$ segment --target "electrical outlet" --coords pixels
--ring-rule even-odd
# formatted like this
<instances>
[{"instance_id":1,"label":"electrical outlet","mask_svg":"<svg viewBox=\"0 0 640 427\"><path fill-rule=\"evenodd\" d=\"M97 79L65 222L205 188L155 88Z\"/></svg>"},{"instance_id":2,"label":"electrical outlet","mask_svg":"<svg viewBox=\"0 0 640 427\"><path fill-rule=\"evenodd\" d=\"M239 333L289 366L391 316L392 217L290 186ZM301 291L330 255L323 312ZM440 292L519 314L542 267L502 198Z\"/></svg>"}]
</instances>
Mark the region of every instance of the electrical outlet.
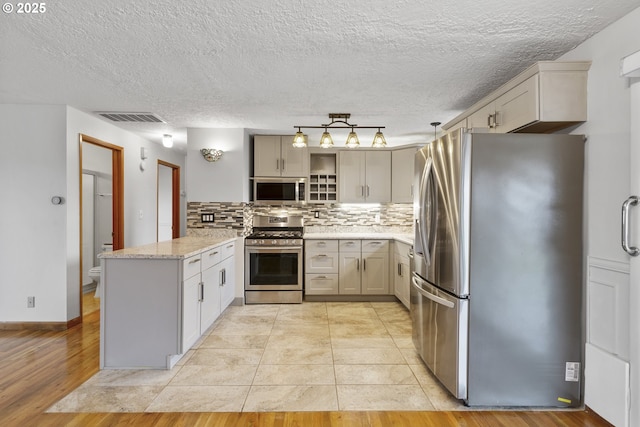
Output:
<instances>
[{"instance_id":1,"label":"electrical outlet","mask_svg":"<svg viewBox=\"0 0 640 427\"><path fill-rule=\"evenodd\" d=\"M378 213L376 213L374 218L375 222L379 224L381 221L380 214Z\"/></svg>"},{"instance_id":2,"label":"electrical outlet","mask_svg":"<svg viewBox=\"0 0 640 427\"><path fill-rule=\"evenodd\" d=\"M27 299L27 308L34 308L35 306L35 296L29 296Z\"/></svg>"},{"instance_id":3,"label":"electrical outlet","mask_svg":"<svg viewBox=\"0 0 640 427\"><path fill-rule=\"evenodd\" d=\"M320 212L318 211L314 211L314 218L319 218L320 216Z\"/></svg>"}]
</instances>

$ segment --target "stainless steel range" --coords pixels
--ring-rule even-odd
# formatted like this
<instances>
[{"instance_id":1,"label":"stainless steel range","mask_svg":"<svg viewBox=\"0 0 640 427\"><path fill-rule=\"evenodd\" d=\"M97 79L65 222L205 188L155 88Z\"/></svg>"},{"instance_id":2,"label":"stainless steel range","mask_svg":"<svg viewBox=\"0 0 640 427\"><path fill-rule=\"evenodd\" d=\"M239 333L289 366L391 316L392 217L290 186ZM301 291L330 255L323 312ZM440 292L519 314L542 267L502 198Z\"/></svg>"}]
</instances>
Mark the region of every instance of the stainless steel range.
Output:
<instances>
[{"instance_id":1,"label":"stainless steel range","mask_svg":"<svg viewBox=\"0 0 640 427\"><path fill-rule=\"evenodd\" d=\"M249 304L268 303L301 303L303 287L303 217L284 214L265 216L253 216L253 232L245 238L245 303Z\"/></svg>"}]
</instances>

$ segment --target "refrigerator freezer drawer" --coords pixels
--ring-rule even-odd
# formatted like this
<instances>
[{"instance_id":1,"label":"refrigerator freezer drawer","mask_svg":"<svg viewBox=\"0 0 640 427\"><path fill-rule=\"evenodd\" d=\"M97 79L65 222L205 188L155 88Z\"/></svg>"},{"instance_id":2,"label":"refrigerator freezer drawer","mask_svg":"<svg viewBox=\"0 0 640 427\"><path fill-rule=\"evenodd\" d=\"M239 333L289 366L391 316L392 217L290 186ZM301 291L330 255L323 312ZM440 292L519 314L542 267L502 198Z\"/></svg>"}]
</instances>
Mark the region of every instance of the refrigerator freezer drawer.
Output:
<instances>
[{"instance_id":1,"label":"refrigerator freezer drawer","mask_svg":"<svg viewBox=\"0 0 640 427\"><path fill-rule=\"evenodd\" d=\"M447 389L458 399L467 399L467 377L468 323L469 303L467 299L456 298L429 284L414 273L412 277L411 296L411 314L413 326L413 340L417 350L426 365Z\"/></svg>"}]
</instances>

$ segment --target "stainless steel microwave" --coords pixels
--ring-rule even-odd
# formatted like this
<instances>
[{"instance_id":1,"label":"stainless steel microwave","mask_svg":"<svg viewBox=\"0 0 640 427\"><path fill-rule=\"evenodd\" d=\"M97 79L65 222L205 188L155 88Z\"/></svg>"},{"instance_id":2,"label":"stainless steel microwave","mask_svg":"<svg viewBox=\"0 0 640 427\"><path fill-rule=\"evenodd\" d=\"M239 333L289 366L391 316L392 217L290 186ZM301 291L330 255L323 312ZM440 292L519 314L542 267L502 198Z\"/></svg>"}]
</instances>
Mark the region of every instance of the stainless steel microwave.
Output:
<instances>
[{"instance_id":1,"label":"stainless steel microwave","mask_svg":"<svg viewBox=\"0 0 640 427\"><path fill-rule=\"evenodd\" d=\"M253 201L257 204L288 204L305 203L306 199L305 188L306 178L263 178L257 177L253 179Z\"/></svg>"}]
</instances>

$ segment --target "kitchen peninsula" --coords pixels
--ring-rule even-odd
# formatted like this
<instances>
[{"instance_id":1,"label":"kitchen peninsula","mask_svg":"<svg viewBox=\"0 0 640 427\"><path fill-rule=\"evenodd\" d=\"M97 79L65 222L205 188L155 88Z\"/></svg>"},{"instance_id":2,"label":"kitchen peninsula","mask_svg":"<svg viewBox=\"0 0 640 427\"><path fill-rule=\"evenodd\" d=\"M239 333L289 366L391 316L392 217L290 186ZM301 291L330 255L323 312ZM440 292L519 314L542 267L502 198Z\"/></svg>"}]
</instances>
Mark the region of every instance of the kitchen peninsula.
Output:
<instances>
[{"instance_id":1,"label":"kitchen peninsula","mask_svg":"<svg viewBox=\"0 0 640 427\"><path fill-rule=\"evenodd\" d=\"M235 295L234 262L236 245L236 238L184 237L176 239L100 254L102 270L100 295L101 299L100 368L170 369L188 350L234 299Z\"/></svg>"}]
</instances>

